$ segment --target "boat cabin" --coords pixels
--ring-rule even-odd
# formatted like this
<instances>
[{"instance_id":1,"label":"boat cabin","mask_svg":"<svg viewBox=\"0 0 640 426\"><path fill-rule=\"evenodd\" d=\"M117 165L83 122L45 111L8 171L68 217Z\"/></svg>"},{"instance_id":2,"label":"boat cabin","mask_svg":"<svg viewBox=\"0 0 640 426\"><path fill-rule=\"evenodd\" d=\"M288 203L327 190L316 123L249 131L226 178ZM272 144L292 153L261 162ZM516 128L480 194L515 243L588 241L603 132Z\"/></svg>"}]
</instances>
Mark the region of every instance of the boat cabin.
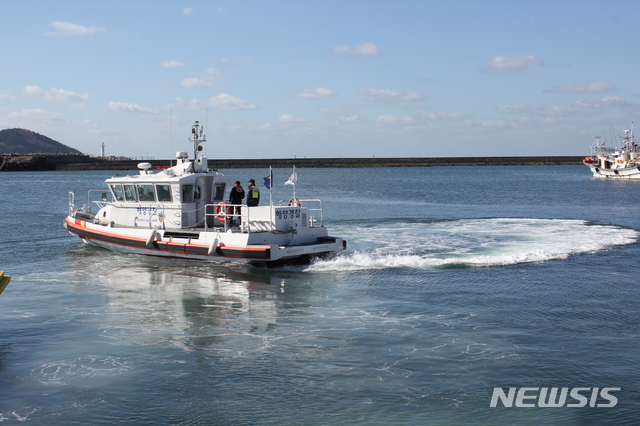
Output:
<instances>
[{"instance_id":1,"label":"boat cabin","mask_svg":"<svg viewBox=\"0 0 640 426\"><path fill-rule=\"evenodd\" d=\"M224 202L227 183L226 177L216 172L208 170L206 157L199 157L197 161L191 162L186 159L186 153L178 152L176 166L153 173L150 163L141 163L137 166L141 169L138 175L122 176L117 175L106 180L113 200L98 212L97 222L104 225L143 227L169 229L180 229L206 226L217 226L211 211L206 211L205 206Z\"/></svg>"}]
</instances>

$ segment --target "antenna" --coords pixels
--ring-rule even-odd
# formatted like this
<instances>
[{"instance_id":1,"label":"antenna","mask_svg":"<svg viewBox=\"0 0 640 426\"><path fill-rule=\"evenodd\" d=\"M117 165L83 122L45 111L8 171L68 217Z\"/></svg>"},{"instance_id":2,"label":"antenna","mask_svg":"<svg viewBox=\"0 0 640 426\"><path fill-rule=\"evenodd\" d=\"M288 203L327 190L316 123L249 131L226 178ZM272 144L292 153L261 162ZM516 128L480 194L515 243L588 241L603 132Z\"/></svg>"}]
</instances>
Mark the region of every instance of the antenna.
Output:
<instances>
[{"instance_id":1,"label":"antenna","mask_svg":"<svg viewBox=\"0 0 640 426\"><path fill-rule=\"evenodd\" d=\"M208 109L206 109L205 112L206 112L205 119L205 124L208 129ZM206 145L205 148L205 155L207 155L206 149Z\"/></svg>"},{"instance_id":2,"label":"antenna","mask_svg":"<svg viewBox=\"0 0 640 426\"><path fill-rule=\"evenodd\" d=\"M204 147L201 145L206 142L206 138L203 134L204 127L199 124L199 121L195 121L194 125L192 127L192 138L188 139L194 144L194 162L197 158L198 151L202 151Z\"/></svg>"}]
</instances>

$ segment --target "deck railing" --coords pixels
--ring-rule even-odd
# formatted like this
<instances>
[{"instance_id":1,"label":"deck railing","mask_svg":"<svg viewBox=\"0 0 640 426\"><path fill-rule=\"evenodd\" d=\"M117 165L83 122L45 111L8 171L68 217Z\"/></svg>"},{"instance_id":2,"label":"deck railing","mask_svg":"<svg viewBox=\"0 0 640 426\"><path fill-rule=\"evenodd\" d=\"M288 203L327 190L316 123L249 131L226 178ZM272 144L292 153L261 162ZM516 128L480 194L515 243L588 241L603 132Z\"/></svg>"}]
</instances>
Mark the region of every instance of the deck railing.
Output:
<instances>
[{"instance_id":1,"label":"deck railing","mask_svg":"<svg viewBox=\"0 0 640 426\"><path fill-rule=\"evenodd\" d=\"M208 218L212 218L212 222L215 224L217 222L223 226L225 233L229 228L229 224L237 218L240 223L241 220L242 213L235 213L238 208L245 209L247 220L249 223L249 210L247 205L243 204L231 204L224 202L213 204L206 204L204 207L204 223L205 231L208 231L210 227ZM250 233L249 227L247 225L246 230Z\"/></svg>"},{"instance_id":2,"label":"deck railing","mask_svg":"<svg viewBox=\"0 0 640 426\"><path fill-rule=\"evenodd\" d=\"M319 212L319 226L315 223L317 220L313 214L309 217L311 227L317 227L315 226L323 227L323 212L322 201L319 199L302 199L299 200L301 204L307 206L308 203L317 203L318 207L309 207L309 211L314 212Z\"/></svg>"},{"instance_id":3,"label":"deck railing","mask_svg":"<svg viewBox=\"0 0 640 426\"><path fill-rule=\"evenodd\" d=\"M221 225L225 232L229 230L231 221L237 221L242 232L251 233L251 209L245 204L214 203L204 205L204 227L206 232L211 228L219 228L214 225ZM96 212L109 203L110 192L102 190L88 190L87 195L87 203L78 208L77 200L73 191L68 192L68 200L69 216L74 217L79 213L90 216L94 214L92 207L94 203L97 207ZM321 199L303 199L298 202L311 212L307 220L310 227L323 227L323 209ZM157 217L159 222L163 223L166 218L165 204L150 206L148 225L152 227L152 218ZM269 207L297 207L297 202L280 201ZM96 193L100 193L100 199L95 201ZM242 213L235 213L239 207ZM272 217L269 222L275 223Z\"/></svg>"},{"instance_id":4,"label":"deck railing","mask_svg":"<svg viewBox=\"0 0 640 426\"><path fill-rule=\"evenodd\" d=\"M70 217L75 217L76 205L75 195L73 191L69 191L68 194L68 212Z\"/></svg>"},{"instance_id":5,"label":"deck railing","mask_svg":"<svg viewBox=\"0 0 640 426\"><path fill-rule=\"evenodd\" d=\"M77 200L73 191L68 191L69 203L68 201L69 209L69 216L74 217L76 216L76 213L93 214L91 206L92 204L96 204L98 206L98 210L106 205L107 201L107 194L110 194L102 190L89 190L87 194L87 204L83 204L82 208L77 208ZM92 200L92 194L96 193L101 193L101 200Z\"/></svg>"},{"instance_id":6,"label":"deck railing","mask_svg":"<svg viewBox=\"0 0 640 426\"><path fill-rule=\"evenodd\" d=\"M251 233L251 228L249 225L251 222L251 209L245 204L230 204L223 202L224 203L209 204L205 205L204 220L205 231L208 231L211 226L209 222L222 225L225 232L228 230L232 221L238 221L240 227L243 232ZM294 207L300 205L306 207L311 212L317 212L317 216L313 213L310 214L308 220L309 227L323 227L323 212L322 201L318 199L303 199L293 203L285 201L280 201L269 207ZM273 224L275 221L272 216L269 221ZM239 207L242 213L235 213ZM207 220L212 217L212 220Z\"/></svg>"}]
</instances>

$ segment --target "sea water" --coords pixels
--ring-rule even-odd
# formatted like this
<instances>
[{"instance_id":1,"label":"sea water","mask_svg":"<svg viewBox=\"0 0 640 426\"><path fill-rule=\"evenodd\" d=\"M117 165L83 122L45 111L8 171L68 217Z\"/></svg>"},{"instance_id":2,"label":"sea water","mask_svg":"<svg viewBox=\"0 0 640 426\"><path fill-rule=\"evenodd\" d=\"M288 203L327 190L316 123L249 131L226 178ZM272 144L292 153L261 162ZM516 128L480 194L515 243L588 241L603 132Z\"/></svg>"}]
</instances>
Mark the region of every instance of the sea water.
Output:
<instances>
[{"instance_id":1,"label":"sea water","mask_svg":"<svg viewBox=\"0 0 640 426\"><path fill-rule=\"evenodd\" d=\"M391 425L634 424L640 412L638 257L640 253L640 182L595 180L584 166L463 167L330 169L298 169L297 198L323 199L324 221L331 234L348 239L348 250L332 259L305 266L268 269L119 254L85 245L62 228L68 209L68 191L73 190L81 205L89 189L105 189L103 181L115 171L0 173L0 268L13 277L0 299L0 424L91 424L330 425L336 424ZM533 396L534 408L490 404L495 389L524 388L615 388L616 406L540 407ZM292 187L284 185L291 170L274 169L273 202L292 198ZM262 180L268 170L242 169L221 171L232 181ZM269 202L270 192L262 187L261 205Z\"/></svg>"}]
</instances>

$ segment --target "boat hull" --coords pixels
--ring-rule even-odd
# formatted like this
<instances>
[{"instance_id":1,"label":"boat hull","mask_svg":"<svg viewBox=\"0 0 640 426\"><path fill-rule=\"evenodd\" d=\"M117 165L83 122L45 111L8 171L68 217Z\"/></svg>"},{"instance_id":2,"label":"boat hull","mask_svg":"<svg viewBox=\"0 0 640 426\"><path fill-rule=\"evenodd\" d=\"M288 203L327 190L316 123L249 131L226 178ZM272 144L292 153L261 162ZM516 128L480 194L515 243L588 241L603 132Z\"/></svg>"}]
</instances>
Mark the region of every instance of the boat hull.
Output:
<instances>
[{"instance_id":1,"label":"boat hull","mask_svg":"<svg viewBox=\"0 0 640 426\"><path fill-rule=\"evenodd\" d=\"M114 228L76 219L68 215L64 220L63 226L73 235L80 237L85 243L119 252L164 257L188 259L209 262L229 262L251 264L258 266L277 266L283 264L301 264L308 263L317 258L325 258L346 249L346 242L342 239L326 236L320 236L315 243L295 244L284 244L277 242L269 244L245 244L237 235L212 231L208 232L202 231L176 237L167 235L161 230L133 228Z\"/></svg>"},{"instance_id":2,"label":"boat hull","mask_svg":"<svg viewBox=\"0 0 640 426\"><path fill-rule=\"evenodd\" d=\"M623 168L612 168L606 169L590 163L584 162L584 164L588 166L592 172L595 178L601 178L633 180L640 180L640 166L629 167Z\"/></svg>"}]
</instances>

